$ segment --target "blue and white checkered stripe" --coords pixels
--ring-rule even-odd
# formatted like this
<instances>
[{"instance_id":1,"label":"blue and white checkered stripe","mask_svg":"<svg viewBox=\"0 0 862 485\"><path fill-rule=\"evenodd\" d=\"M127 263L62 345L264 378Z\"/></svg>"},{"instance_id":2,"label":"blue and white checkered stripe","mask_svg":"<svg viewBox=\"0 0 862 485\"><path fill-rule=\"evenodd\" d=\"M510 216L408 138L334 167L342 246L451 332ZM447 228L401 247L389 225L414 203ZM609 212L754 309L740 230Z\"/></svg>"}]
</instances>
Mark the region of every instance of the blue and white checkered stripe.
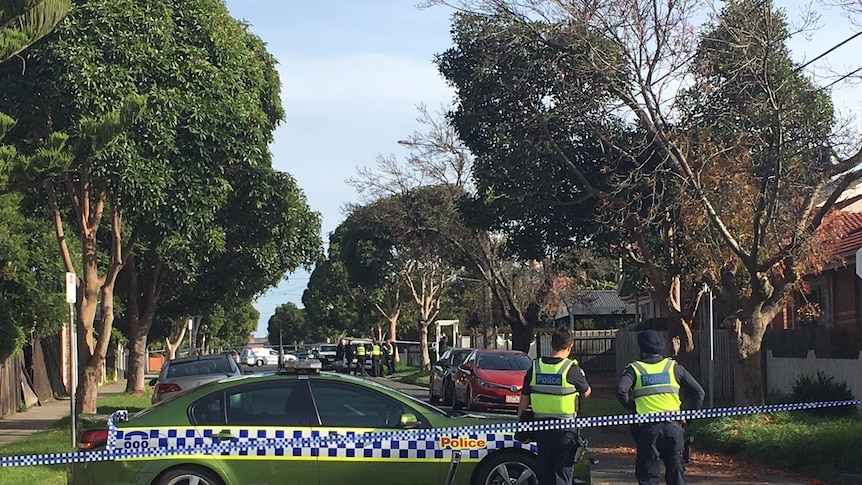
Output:
<instances>
[{"instance_id":1,"label":"blue and white checkered stripe","mask_svg":"<svg viewBox=\"0 0 862 485\"><path fill-rule=\"evenodd\" d=\"M212 437L225 429L188 428L154 429L124 428L115 430L113 445L114 450L128 452L141 451L146 458L146 450L167 449L184 449L191 450L186 454L199 454L191 451L205 449L211 452L222 450L217 454L224 456L282 457L303 458L318 457L326 459L360 458L384 459L389 458L422 460L427 459L451 459L453 448L440 446L441 436L429 432L426 436L409 433L393 438L393 432L373 433L369 430L352 431L341 435L329 435L341 430L311 430L307 428L292 430L270 427L251 430L240 428L226 428L236 438L230 441L220 442ZM534 444L526 445L516 441L511 433L502 432L490 433L479 432L466 434L458 433L456 437L485 441L485 446L466 449L462 449L462 460L479 460L491 451L506 447L522 447L536 452Z\"/></svg>"},{"instance_id":2,"label":"blue and white checkered stripe","mask_svg":"<svg viewBox=\"0 0 862 485\"><path fill-rule=\"evenodd\" d=\"M840 401L733 407L637 415L622 415L528 422L491 423L471 426L382 432L355 432L342 435L322 435L308 431L284 433L274 429L254 432L236 428L241 439L217 442L212 437L213 429L197 434L193 428L139 429L117 428L114 420L124 412L119 411L109 418L108 449L97 451L0 457L0 467L59 464L185 455L218 455L261 456L275 456L271 449L282 449L282 456L328 456L334 452L336 457L365 456L368 449L371 457L382 457L386 448L390 457L422 457L449 458L451 450L438 450L439 439L444 436L455 437L483 438L487 442L485 450L469 448L466 459L477 459L489 451L500 447L527 446L514 440L512 433L520 431L534 431L664 422L672 420L714 418L783 411L791 411L844 406L856 406L862 404L862 400Z\"/></svg>"}]
</instances>

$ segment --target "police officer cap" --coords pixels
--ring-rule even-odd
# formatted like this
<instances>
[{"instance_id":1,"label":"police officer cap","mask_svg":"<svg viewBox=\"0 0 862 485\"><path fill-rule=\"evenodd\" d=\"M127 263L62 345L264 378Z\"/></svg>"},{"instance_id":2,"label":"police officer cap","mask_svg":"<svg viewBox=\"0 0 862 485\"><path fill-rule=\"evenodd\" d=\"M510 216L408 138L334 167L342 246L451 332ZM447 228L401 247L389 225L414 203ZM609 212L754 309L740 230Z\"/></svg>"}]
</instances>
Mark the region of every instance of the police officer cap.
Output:
<instances>
[{"instance_id":1,"label":"police officer cap","mask_svg":"<svg viewBox=\"0 0 862 485\"><path fill-rule=\"evenodd\" d=\"M664 352L665 344L665 340L661 334L653 330L645 330L638 333L637 341L641 352L645 354L661 354Z\"/></svg>"}]
</instances>

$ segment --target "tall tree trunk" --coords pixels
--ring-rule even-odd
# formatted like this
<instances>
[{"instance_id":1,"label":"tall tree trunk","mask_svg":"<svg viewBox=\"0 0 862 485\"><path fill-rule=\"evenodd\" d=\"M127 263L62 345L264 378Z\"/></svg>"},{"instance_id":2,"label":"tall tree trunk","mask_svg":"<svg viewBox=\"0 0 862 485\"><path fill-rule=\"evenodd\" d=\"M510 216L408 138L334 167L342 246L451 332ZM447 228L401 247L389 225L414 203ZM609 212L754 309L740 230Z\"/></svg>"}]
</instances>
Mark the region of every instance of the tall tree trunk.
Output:
<instances>
[{"instance_id":1,"label":"tall tree trunk","mask_svg":"<svg viewBox=\"0 0 862 485\"><path fill-rule=\"evenodd\" d=\"M430 370L430 358L428 342L428 328L429 322L420 318L418 324L420 335L420 346L421 368L423 371Z\"/></svg>"},{"instance_id":2,"label":"tall tree trunk","mask_svg":"<svg viewBox=\"0 0 862 485\"><path fill-rule=\"evenodd\" d=\"M734 399L736 405L759 405L765 403L765 388L763 366L761 351L762 340L771 319L775 316L758 309L750 313L747 319L732 318L724 323L734 330L731 335L737 345L732 345L734 377Z\"/></svg>"},{"instance_id":3,"label":"tall tree trunk","mask_svg":"<svg viewBox=\"0 0 862 485\"><path fill-rule=\"evenodd\" d=\"M172 330L170 335L165 339L165 343L167 356L167 360L172 360L176 358L176 353L184 338L186 331L186 325L184 320L180 323L174 322L172 325Z\"/></svg>"},{"instance_id":4,"label":"tall tree trunk","mask_svg":"<svg viewBox=\"0 0 862 485\"><path fill-rule=\"evenodd\" d=\"M126 310L130 345L130 349L126 391L141 395L145 390L145 375L148 354L147 350L148 334L151 328L162 286L162 265L159 261L149 266L151 270L145 279L148 283L141 286L139 282L137 258L133 253L128 256L124 270L127 284L127 306Z\"/></svg>"}]
</instances>

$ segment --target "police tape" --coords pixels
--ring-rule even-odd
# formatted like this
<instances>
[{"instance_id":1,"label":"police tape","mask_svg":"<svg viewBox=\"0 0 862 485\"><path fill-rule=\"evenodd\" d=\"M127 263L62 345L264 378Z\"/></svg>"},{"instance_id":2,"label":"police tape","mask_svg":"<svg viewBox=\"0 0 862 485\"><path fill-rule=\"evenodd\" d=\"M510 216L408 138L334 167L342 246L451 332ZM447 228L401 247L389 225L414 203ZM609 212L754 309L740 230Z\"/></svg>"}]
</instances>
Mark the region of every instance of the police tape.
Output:
<instances>
[{"instance_id":1,"label":"police tape","mask_svg":"<svg viewBox=\"0 0 862 485\"><path fill-rule=\"evenodd\" d=\"M129 414L124 409L111 415L108 421L109 435L106 450L12 456L0 457L0 467L50 465L186 455L216 455L268 448L310 448L379 442L389 440L433 440L444 437L477 435L483 433L509 433L656 423L674 421L728 417L775 412L808 410L821 408L862 405L862 400L835 401L746 406L668 412L638 415L634 414L575 418L568 420L555 419L526 422L501 422L455 427L374 432L350 432L340 435L321 435L297 438L250 438L243 440L220 441L213 437L214 443L189 446L152 447L148 446L135 447L134 442L124 441L124 447L118 447L117 442L122 438L123 430L116 425L115 420L123 421ZM162 430L152 430L156 434Z\"/></svg>"}]
</instances>

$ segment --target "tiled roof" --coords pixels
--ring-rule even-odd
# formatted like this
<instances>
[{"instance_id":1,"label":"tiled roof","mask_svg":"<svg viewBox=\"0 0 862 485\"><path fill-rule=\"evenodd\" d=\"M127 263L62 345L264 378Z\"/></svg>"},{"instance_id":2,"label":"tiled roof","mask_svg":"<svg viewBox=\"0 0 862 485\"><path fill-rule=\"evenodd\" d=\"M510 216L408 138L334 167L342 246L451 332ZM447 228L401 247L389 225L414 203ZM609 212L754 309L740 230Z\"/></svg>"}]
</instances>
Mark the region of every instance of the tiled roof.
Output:
<instances>
[{"instance_id":1,"label":"tiled roof","mask_svg":"<svg viewBox=\"0 0 862 485\"><path fill-rule=\"evenodd\" d=\"M856 251L862 246L862 213L856 212L845 212L841 212L841 221L845 235L836 246L833 253L837 256L847 255Z\"/></svg>"},{"instance_id":2,"label":"tiled roof","mask_svg":"<svg viewBox=\"0 0 862 485\"><path fill-rule=\"evenodd\" d=\"M635 310L634 305L623 302L618 295L616 290L587 290L578 292L570 298L567 305L561 304L558 312L555 318L561 318L571 315L601 315L624 314L634 314Z\"/></svg>"}]
</instances>

